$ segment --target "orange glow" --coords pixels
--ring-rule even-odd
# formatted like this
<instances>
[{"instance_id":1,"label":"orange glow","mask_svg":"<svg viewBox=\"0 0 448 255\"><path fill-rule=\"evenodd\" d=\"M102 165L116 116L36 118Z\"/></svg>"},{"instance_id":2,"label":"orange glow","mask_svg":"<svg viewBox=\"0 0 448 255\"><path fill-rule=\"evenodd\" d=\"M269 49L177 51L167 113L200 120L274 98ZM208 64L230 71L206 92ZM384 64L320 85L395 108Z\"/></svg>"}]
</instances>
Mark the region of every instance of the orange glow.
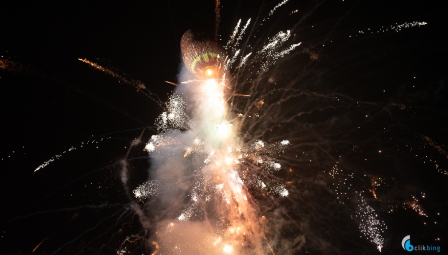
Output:
<instances>
[{"instance_id":1,"label":"orange glow","mask_svg":"<svg viewBox=\"0 0 448 255\"><path fill-rule=\"evenodd\" d=\"M205 72L206 75L210 77L211 76L213 75L213 70L209 68L209 70L208 68Z\"/></svg>"}]
</instances>

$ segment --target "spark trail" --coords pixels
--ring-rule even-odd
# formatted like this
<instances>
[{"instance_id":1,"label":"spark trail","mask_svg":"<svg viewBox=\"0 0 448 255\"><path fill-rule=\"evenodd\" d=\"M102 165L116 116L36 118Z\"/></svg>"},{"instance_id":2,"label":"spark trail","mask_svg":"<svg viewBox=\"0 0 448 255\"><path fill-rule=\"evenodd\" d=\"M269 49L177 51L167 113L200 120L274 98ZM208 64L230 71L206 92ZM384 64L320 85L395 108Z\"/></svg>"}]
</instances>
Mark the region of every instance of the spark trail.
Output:
<instances>
[{"instance_id":1,"label":"spark trail","mask_svg":"<svg viewBox=\"0 0 448 255\"><path fill-rule=\"evenodd\" d=\"M35 172L36 172L48 166L48 165L56 160L60 159L61 157L67 153L77 150L77 148L83 148L84 146L88 146L92 144L96 144L96 148L98 148L98 144L101 142L111 139L111 137L106 137L108 138L101 138L98 140L92 139L94 140L89 140L85 142L81 142L79 146L75 147L76 146L72 146L68 149L64 151L60 154L56 154L46 161L37 167L34 171Z\"/></svg>"},{"instance_id":2,"label":"spark trail","mask_svg":"<svg viewBox=\"0 0 448 255\"><path fill-rule=\"evenodd\" d=\"M137 91L141 92L149 99L155 103L159 106L162 107L162 103L158 95L153 93L149 90L146 87L141 81L129 79L125 78L124 76L119 74L111 69L102 66L87 59L78 58L78 60L84 63L89 65L94 68L115 78L119 80L121 82L125 84L130 85L136 89Z\"/></svg>"}]
</instances>

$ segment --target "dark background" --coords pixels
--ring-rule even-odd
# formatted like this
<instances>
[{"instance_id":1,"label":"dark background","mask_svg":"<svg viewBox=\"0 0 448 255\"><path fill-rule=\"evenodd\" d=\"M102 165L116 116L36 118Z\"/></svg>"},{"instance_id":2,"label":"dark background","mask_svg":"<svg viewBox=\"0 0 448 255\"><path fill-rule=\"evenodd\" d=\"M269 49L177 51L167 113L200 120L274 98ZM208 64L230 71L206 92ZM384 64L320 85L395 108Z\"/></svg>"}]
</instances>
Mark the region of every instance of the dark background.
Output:
<instances>
[{"instance_id":1,"label":"dark background","mask_svg":"<svg viewBox=\"0 0 448 255\"><path fill-rule=\"evenodd\" d=\"M8 60L9 67L0 71L0 157L1 231L0 254L29 254L43 239L48 238L36 252L40 254L52 253L87 229L89 229L127 203L115 163L123 158L130 142L141 133L141 128L151 126L162 109L133 88L77 60L82 58L113 67L127 77L141 81L164 102L173 89L165 80L176 82L181 63L179 42L183 32L192 27L214 23L214 1L11 1L0 5L0 54L3 60ZM314 49L321 54L314 77L308 77L304 86L316 89L323 93L334 91L365 101L403 103L427 109L415 113L427 115L426 119L412 116L404 117L403 124L413 132L430 136L440 144L446 144L447 76L447 34L442 5L405 1L337 2L291 1L286 8L278 10L278 15L266 32L289 28L297 24L294 40L303 42L302 48ZM93 253L105 243L109 246L100 250L105 254L113 254L120 244L118 240L139 227L132 217L128 217L125 224L119 225L109 233L105 231L116 224L115 219L103 223L69 246L67 250L79 252L89 240L104 235L82 253ZM257 18L259 13L271 9L278 2L240 1L222 1L221 35L225 43L239 18ZM388 32L371 35L358 35L359 30L415 21L428 21L425 27L404 29L401 33ZM76 151L68 153L38 172L32 172L36 167L57 154L61 154L73 145ZM438 190L446 184L446 179L441 179L442 183L436 186L434 200L445 198L446 190ZM285 70L285 76L298 76L293 64ZM298 56L297 64L308 62L310 57L306 53ZM109 203L100 209L76 208L83 205L99 205ZM321 3L320 7L306 21L298 22ZM99 141L105 139L97 144L80 147L80 142ZM298 15L288 15L295 9L300 10ZM431 186L432 176L425 185ZM433 178L446 178L435 174Z\"/></svg>"}]
</instances>

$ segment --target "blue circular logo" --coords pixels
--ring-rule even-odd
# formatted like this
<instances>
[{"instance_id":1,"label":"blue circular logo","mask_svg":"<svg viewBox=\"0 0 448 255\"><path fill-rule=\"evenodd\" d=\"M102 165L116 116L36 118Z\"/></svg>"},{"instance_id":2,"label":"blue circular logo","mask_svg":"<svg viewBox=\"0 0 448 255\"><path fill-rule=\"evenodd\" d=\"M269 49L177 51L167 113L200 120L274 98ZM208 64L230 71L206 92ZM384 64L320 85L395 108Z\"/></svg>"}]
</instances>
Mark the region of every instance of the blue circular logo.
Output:
<instances>
[{"instance_id":1,"label":"blue circular logo","mask_svg":"<svg viewBox=\"0 0 448 255\"><path fill-rule=\"evenodd\" d=\"M410 240L407 240L405 243L405 249L410 252L412 252L414 250L414 246L410 243Z\"/></svg>"},{"instance_id":2,"label":"blue circular logo","mask_svg":"<svg viewBox=\"0 0 448 255\"><path fill-rule=\"evenodd\" d=\"M405 236L402 240L402 245L403 249L409 252L412 252L414 250L414 246L411 244L410 239L410 235Z\"/></svg>"}]
</instances>

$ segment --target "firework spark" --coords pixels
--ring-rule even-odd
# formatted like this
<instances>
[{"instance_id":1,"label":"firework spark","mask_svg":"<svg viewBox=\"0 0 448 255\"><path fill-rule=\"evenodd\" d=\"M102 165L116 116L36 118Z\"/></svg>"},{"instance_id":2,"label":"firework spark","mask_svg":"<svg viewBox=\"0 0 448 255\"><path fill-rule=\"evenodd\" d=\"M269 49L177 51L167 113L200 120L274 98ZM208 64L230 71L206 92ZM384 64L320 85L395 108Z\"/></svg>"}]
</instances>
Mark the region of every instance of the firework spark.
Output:
<instances>
[{"instance_id":1,"label":"firework spark","mask_svg":"<svg viewBox=\"0 0 448 255\"><path fill-rule=\"evenodd\" d=\"M356 215L360 220L359 228L362 234L366 237L372 242L375 243L380 252L384 245L384 241L383 234L385 229L387 228L384 222L378 219L378 215L374 209L366 203L365 198L363 198L361 194L359 197L358 212L357 210Z\"/></svg>"},{"instance_id":2,"label":"firework spark","mask_svg":"<svg viewBox=\"0 0 448 255\"><path fill-rule=\"evenodd\" d=\"M81 142L79 146L75 147L76 146L72 146L68 149L64 151L60 154L57 154L51 157L51 158L40 165L33 171L36 172L48 166L48 165L56 160L60 159L64 154L77 150L77 148L82 148L86 146L93 145L97 147L95 148L98 148L98 144L104 141L111 139L111 137L106 137L108 138L101 138L97 140L96 139L85 141L87 142Z\"/></svg>"},{"instance_id":3,"label":"firework spark","mask_svg":"<svg viewBox=\"0 0 448 255\"><path fill-rule=\"evenodd\" d=\"M157 181L155 180L151 180L153 181L148 181L140 185L136 188L133 191L134 196L138 199L142 200L142 201L150 197L155 195L157 191L158 186L159 186Z\"/></svg>"},{"instance_id":4,"label":"firework spark","mask_svg":"<svg viewBox=\"0 0 448 255\"><path fill-rule=\"evenodd\" d=\"M104 67L94 62L90 61L87 59L78 58L78 60L84 63L89 65L94 68L119 80L121 82L125 84L130 85L136 89L137 91L141 92L149 99L154 102L161 107L162 103L160 99L157 94L152 93L151 91L146 88L145 84L140 81L131 79L128 79L109 68Z\"/></svg>"}]
</instances>

